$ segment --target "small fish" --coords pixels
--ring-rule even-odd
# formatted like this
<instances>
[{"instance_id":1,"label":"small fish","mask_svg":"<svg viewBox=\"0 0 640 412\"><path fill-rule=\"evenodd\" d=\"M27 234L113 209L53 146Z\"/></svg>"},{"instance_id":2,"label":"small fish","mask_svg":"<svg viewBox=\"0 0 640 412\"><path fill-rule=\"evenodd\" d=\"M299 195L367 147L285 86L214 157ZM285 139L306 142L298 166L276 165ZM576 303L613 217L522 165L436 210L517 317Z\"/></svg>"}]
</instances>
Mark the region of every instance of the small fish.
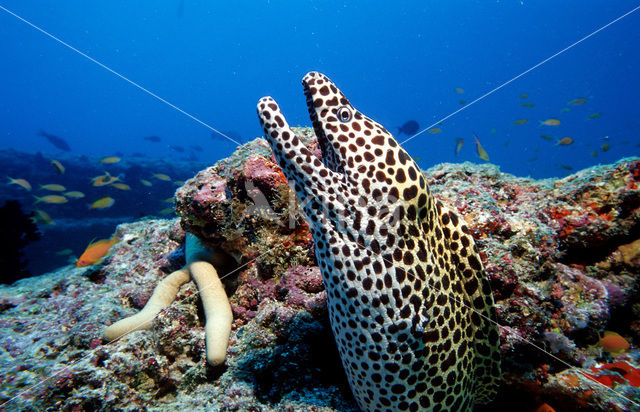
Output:
<instances>
[{"instance_id":1,"label":"small fish","mask_svg":"<svg viewBox=\"0 0 640 412\"><path fill-rule=\"evenodd\" d=\"M144 179L140 179L141 184L145 185L143 186L151 187L152 185L153 184L149 181Z\"/></svg>"},{"instance_id":2,"label":"small fish","mask_svg":"<svg viewBox=\"0 0 640 412\"><path fill-rule=\"evenodd\" d=\"M57 174L60 175L64 174L65 170L66 170L64 166L57 160L54 159L49 162L53 165Z\"/></svg>"},{"instance_id":3,"label":"small fish","mask_svg":"<svg viewBox=\"0 0 640 412\"><path fill-rule=\"evenodd\" d=\"M156 173L156 174L151 175L157 179L164 181L171 181L171 179L168 175L160 173Z\"/></svg>"},{"instance_id":4,"label":"small fish","mask_svg":"<svg viewBox=\"0 0 640 412\"><path fill-rule=\"evenodd\" d=\"M545 140L550 141L556 140L551 136L547 134L541 134L540 137Z\"/></svg>"},{"instance_id":5,"label":"small fish","mask_svg":"<svg viewBox=\"0 0 640 412\"><path fill-rule=\"evenodd\" d=\"M71 249L65 249L55 252L56 255L61 256L71 255L73 252L73 250Z\"/></svg>"},{"instance_id":6,"label":"small fish","mask_svg":"<svg viewBox=\"0 0 640 412\"><path fill-rule=\"evenodd\" d=\"M606 151L610 150L610 146L609 143L605 143L601 145L600 148L602 152L608 152Z\"/></svg>"},{"instance_id":7,"label":"small fish","mask_svg":"<svg viewBox=\"0 0 640 412\"><path fill-rule=\"evenodd\" d=\"M537 160L538 158L537 156L533 156L535 157L527 158L527 162L533 162Z\"/></svg>"},{"instance_id":8,"label":"small fish","mask_svg":"<svg viewBox=\"0 0 640 412\"><path fill-rule=\"evenodd\" d=\"M428 131L429 134L436 134L441 132L442 130L442 129L438 127L434 127L436 128L433 128L429 130Z\"/></svg>"},{"instance_id":9,"label":"small fish","mask_svg":"<svg viewBox=\"0 0 640 412\"><path fill-rule=\"evenodd\" d=\"M177 145L169 145L169 149L170 149L177 152L181 153L185 152L185 151L184 147Z\"/></svg>"},{"instance_id":10,"label":"small fish","mask_svg":"<svg viewBox=\"0 0 640 412\"><path fill-rule=\"evenodd\" d=\"M55 221L51 218L49 214L44 211L40 209L34 209L33 211L35 215L32 219L35 223L40 223L48 226L55 225Z\"/></svg>"},{"instance_id":11,"label":"small fish","mask_svg":"<svg viewBox=\"0 0 640 412\"><path fill-rule=\"evenodd\" d=\"M62 192L66 190L67 189L63 186L59 184L47 184L43 185L40 185L40 189L48 190L51 191Z\"/></svg>"},{"instance_id":12,"label":"small fish","mask_svg":"<svg viewBox=\"0 0 640 412\"><path fill-rule=\"evenodd\" d=\"M128 185L124 183L117 182L109 185L111 187L113 187L120 190L124 190L126 191L131 190L131 187Z\"/></svg>"},{"instance_id":13,"label":"small fish","mask_svg":"<svg viewBox=\"0 0 640 412\"><path fill-rule=\"evenodd\" d=\"M456 93L461 94L465 93L464 92L464 89L458 87L456 88L455 89Z\"/></svg>"},{"instance_id":14,"label":"small fish","mask_svg":"<svg viewBox=\"0 0 640 412\"><path fill-rule=\"evenodd\" d=\"M537 407L534 412L556 412L555 409L548 404L547 403L543 403Z\"/></svg>"},{"instance_id":15,"label":"small fish","mask_svg":"<svg viewBox=\"0 0 640 412\"><path fill-rule=\"evenodd\" d=\"M575 141L572 138L568 137L563 137L562 139L558 140L557 145L565 146L570 145Z\"/></svg>"},{"instance_id":16,"label":"small fish","mask_svg":"<svg viewBox=\"0 0 640 412\"><path fill-rule=\"evenodd\" d=\"M29 191L33 190L31 185L27 180L19 178L18 179L14 179L8 176L9 182L8 184L15 184L22 187L23 188L28 191Z\"/></svg>"},{"instance_id":17,"label":"small fish","mask_svg":"<svg viewBox=\"0 0 640 412\"><path fill-rule=\"evenodd\" d=\"M550 126L557 126L561 124L561 123L558 119L554 118L550 118L540 122L541 125Z\"/></svg>"},{"instance_id":18,"label":"small fish","mask_svg":"<svg viewBox=\"0 0 640 412\"><path fill-rule=\"evenodd\" d=\"M578 98L574 99L567 103L570 105L582 105L586 103L587 103L588 100L585 98Z\"/></svg>"},{"instance_id":19,"label":"small fish","mask_svg":"<svg viewBox=\"0 0 640 412\"><path fill-rule=\"evenodd\" d=\"M36 203L40 203L41 202L49 204L63 204L68 202L68 200L66 197L59 195L45 195L47 196L40 197L34 196L36 200L35 204Z\"/></svg>"},{"instance_id":20,"label":"small fish","mask_svg":"<svg viewBox=\"0 0 640 412\"><path fill-rule=\"evenodd\" d=\"M456 144L455 151L455 155L457 158L457 156L461 150L464 144L464 139L458 137L458 138L455 139Z\"/></svg>"},{"instance_id":21,"label":"small fish","mask_svg":"<svg viewBox=\"0 0 640 412\"><path fill-rule=\"evenodd\" d=\"M64 192L64 196L75 199L85 198L85 194L79 191L70 191L65 193Z\"/></svg>"},{"instance_id":22,"label":"small fish","mask_svg":"<svg viewBox=\"0 0 640 412\"><path fill-rule=\"evenodd\" d=\"M157 136L147 136L142 139L152 142L160 142L161 140L161 138Z\"/></svg>"},{"instance_id":23,"label":"small fish","mask_svg":"<svg viewBox=\"0 0 640 412\"><path fill-rule=\"evenodd\" d=\"M459 104L461 105L465 105L467 104L466 100L459 100Z\"/></svg>"},{"instance_id":24,"label":"small fish","mask_svg":"<svg viewBox=\"0 0 640 412\"><path fill-rule=\"evenodd\" d=\"M573 167L569 165L565 164L557 164L557 166L563 169L568 170L573 170Z\"/></svg>"},{"instance_id":25,"label":"small fish","mask_svg":"<svg viewBox=\"0 0 640 412\"><path fill-rule=\"evenodd\" d=\"M116 156L106 156L108 157L103 157L100 161L100 163L106 164L110 164L117 163L121 161L121 158Z\"/></svg>"},{"instance_id":26,"label":"small fish","mask_svg":"<svg viewBox=\"0 0 640 412\"><path fill-rule=\"evenodd\" d=\"M419 127L420 127L418 122L414 120L410 120L406 122L402 125L403 126L398 127L398 131L406 135L412 135L416 133L419 129Z\"/></svg>"},{"instance_id":27,"label":"small fish","mask_svg":"<svg viewBox=\"0 0 640 412\"><path fill-rule=\"evenodd\" d=\"M565 113L570 112L570 108L566 107L565 107L561 109L561 112Z\"/></svg>"},{"instance_id":28,"label":"small fish","mask_svg":"<svg viewBox=\"0 0 640 412\"><path fill-rule=\"evenodd\" d=\"M522 93L519 97L522 99L525 99L529 97L530 96L526 93Z\"/></svg>"},{"instance_id":29,"label":"small fish","mask_svg":"<svg viewBox=\"0 0 640 412\"><path fill-rule=\"evenodd\" d=\"M605 331L603 337L599 338L598 344L606 351L610 353L618 354L626 351L630 346L629 342L619 334L615 332L609 331Z\"/></svg>"},{"instance_id":30,"label":"small fish","mask_svg":"<svg viewBox=\"0 0 640 412\"><path fill-rule=\"evenodd\" d=\"M90 210L97 209L105 209L110 207L114 204L115 200L109 196L105 196L105 197L100 198L93 202L90 206Z\"/></svg>"},{"instance_id":31,"label":"small fish","mask_svg":"<svg viewBox=\"0 0 640 412\"><path fill-rule=\"evenodd\" d=\"M57 148L64 151L71 151L71 149L67 142L63 139L57 136L50 134L46 133L44 130L40 130L38 134L44 137Z\"/></svg>"},{"instance_id":32,"label":"small fish","mask_svg":"<svg viewBox=\"0 0 640 412\"><path fill-rule=\"evenodd\" d=\"M173 181L173 184L177 186L181 186L184 185L185 181L181 180L177 180Z\"/></svg>"},{"instance_id":33,"label":"small fish","mask_svg":"<svg viewBox=\"0 0 640 412\"><path fill-rule=\"evenodd\" d=\"M598 112L594 113L588 116L588 119L596 119L600 117L601 116L601 112Z\"/></svg>"},{"instance_id":34,"label":"small fish","mask_svg":"<svg viewBox=\"0 0 640 412\"><path fill-rule=\"evenodd\" d=\"M591 154L592 157L597 157L598 155L599 154L595 151L592 151Z\"/></svg>"},{"instance_id":35,"label":"small fish","mask_svg":"<svg viewBox=\"0 0 640 412\"><path fill-rule=\"evenodd\" d=\"M167 198L161 201L164 203L174 203L174 198L173 196L168 198Z\"/></svg>"},{"instance_id":36,"label":"small fish","mask_svg":"<svg viewBox=\"0 0 640 412\"><path fill-rule=\"evenodd\" d=\"M110 239L103 239L95 242L91 242L83 253L77 261L76 264L77 267L85 267L91 265L97 264L101 262L107 254L111 246L117 243L115 236Z\"/></svg>"},{"instance_id":37,"label":"small fish","mask_svg":"<svg viewBox=\"0 0 640 412\"><path fill-rule=\"evenodd\" d=\"M174 209L172 207L168 207L168 208L163 209L158 212L158 213L162 215L166 215L173 214L174 213Z\"/></svg>"},{"instance_id":38,"label":"small fish","mask_svg":"<svg viewBox=\"0 0 640 412\"><path fill-rule=\"evenodd\" d=\"M478 138L476 134L474 133L475 142L477 151L478 157L485 161L489 161L489 157L487 153L481 145Z\"/></svg>"},{"instance_id":39,"label":"small fish","mask_svg":"<svg viewBox=\"0 0 640 412\"><path fill-rule=\"evenodd\" d=\"M121 179L118 177L111 176L108 172L105 172L105 175L103 175L97 176L91 179L92 185L98 187L105 186L113 183Z\"/></svg>"},{"instance_id":40,"label":"small fish","mask_svg":"<svg viewBox=\"0 0 640 412\"><path fill-rule=\"evenodd\" d=\"M512 123L515 125L523 125L527 123L528 121L528 119L519 119L515 121Z\"/></svg>"},{"instance_id":41,"label":"small fish","mask_svg":"<svg viewBox=\"0 0 640 412\"><path fill-rule=\"evenodd\" d=\"M492 128L489 133L491 135L495 134L497 130L494 128Z\"/></svg>"},{"instance_id":42,"label":"small fish","mask_svg":"<svg viewBox=\"0 0 640 412\"><path fill-rule=\"evenodd\" d=\"M535 107L535 104L530 102L524 102L526 103L521 103L521 106L527 108L531 108Z\"/></svg>"}]
</instances>

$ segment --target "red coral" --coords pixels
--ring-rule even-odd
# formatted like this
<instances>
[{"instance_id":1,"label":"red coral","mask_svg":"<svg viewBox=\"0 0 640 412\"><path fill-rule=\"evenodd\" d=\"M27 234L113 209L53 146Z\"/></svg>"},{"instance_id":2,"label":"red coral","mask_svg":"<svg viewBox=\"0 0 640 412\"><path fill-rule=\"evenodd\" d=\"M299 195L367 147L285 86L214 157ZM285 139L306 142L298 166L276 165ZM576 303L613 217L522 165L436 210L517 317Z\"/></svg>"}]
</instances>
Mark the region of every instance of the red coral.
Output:
<instances>
[{"instance_id":1,"label":"red coral","mask_svg":"<svg viewBox=\"0 0 640 412\"><path fill-rule=\"evenodd\" d=\"M628 384L635 387L640 387L640 369L635 367L624 361L619 361L617 362L609 363L598 366L591 367L591 371L597 374L582 373L585 377L610 387L612 387L615 382L623 384Z\"/></svg>"}]
</instances>

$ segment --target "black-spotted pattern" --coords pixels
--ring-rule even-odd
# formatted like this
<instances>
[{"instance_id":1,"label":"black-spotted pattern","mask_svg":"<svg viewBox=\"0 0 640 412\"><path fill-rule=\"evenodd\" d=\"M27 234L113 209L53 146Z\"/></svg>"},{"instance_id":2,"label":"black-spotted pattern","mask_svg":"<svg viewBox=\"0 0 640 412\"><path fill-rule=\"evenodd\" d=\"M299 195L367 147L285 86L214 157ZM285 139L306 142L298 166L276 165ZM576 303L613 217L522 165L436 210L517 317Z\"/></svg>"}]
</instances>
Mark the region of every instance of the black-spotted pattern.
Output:
<instances>
[{"instance_id":1,"label":"black-spotted pattern","mask_svg":"<svg viewBox=\"0 0 640 412\"><path fill-rule=\"evenodd\" d=\"M384 127L357 111L334 84L324 75L313 71L304 77L303 84L311 119L322 151L322 161L312 154L292 132L275 101L268 96L258 102L258 114L266 136L285 175L294 185L310 224L327 293L331 324L351 387L360 407L365 411L471 410L473 403L487 403L495 393L500 379L499 341L491 291L473 240L463 221L433 198L418 166Z\"/></svg>"}]
</instances>

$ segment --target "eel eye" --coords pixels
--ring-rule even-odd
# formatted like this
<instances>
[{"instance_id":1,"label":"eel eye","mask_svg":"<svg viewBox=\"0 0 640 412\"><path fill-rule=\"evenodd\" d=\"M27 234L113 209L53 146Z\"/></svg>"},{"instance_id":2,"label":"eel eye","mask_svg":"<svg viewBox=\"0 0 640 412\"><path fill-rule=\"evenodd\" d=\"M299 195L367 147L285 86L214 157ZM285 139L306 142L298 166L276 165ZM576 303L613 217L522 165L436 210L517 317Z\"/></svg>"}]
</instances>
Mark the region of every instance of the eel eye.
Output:
<instances>
[{"instance_id":1,"label":"eel eye","mask_svg":"<svg viewBox=\"0 0 640 412\"><path fill-rule=\"evenodd\" d=\"M351 111L347 106L343 106L339 108L337 112L337 116L340 121L344 123L351 121L352 115Z\"/></svg>"}]
</instances>

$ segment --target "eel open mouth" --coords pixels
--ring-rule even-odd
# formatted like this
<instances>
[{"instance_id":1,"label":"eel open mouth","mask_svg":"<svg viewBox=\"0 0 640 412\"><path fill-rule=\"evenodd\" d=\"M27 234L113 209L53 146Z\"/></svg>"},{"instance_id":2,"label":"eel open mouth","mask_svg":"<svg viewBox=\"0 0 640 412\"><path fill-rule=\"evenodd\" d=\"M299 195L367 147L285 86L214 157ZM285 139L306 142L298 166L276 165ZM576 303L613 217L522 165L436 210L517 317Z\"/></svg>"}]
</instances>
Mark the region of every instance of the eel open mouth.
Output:
<instances>
[{"instance_id":1,"label":"eel open mouth","mask_svg":"<svg viewBox=\"0 0 640 412\"><path fill-rule=\"evenodd\" d=\"M319 98L326 89L322 88L323 83L330 81L323 75L316 72L311 72L304 76L302 82L308 110L310 118L322 155L322 161L325 166L332 171L338 173L345 174L344 161L339 154L334 148L327 136L326 125L322 123L330 120L337 121L336 113L337 107L330 109L322 107L323 100Z\"/></svg>"}]
</instances>

